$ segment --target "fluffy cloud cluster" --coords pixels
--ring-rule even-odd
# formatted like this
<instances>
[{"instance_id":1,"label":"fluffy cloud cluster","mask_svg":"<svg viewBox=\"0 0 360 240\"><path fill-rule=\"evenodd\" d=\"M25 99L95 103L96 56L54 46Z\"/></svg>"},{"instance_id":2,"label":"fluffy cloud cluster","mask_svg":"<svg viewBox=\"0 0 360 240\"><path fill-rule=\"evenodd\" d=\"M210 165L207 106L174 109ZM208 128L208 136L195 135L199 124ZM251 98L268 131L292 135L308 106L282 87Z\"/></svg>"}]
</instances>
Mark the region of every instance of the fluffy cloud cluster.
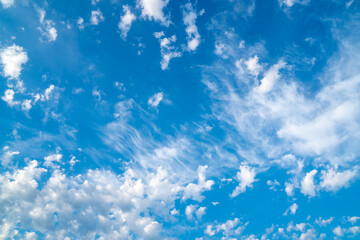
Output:
<instances>
[{"instance_id":1,"label":"fluffy cloud cluster","mask_svg":"<svg viewBox=\"0 0 360 240\"><path fill-rule=\"evenodd\" d=\"M3 73L4 77L11 78L9 79L19 78L20 74L21 74L22 66L23 64L27 63L28 59L27 53L26 52L23 48L23 47L13 44L14 45L1 49L0 57L1 63L3 67Z\"/></svg>"},{"instance_id":2,"label":"fluffy cloud cluster","mask_svg":"<svg viewBox=\"0 0 360 240\"><path fill-rule=\"evenodd\" d=\"M99 25L99 23L103 22L105 19L102 13L98 8L97 10L95 10L91 11L91 15L90 20L91 25Z\"/></svg>"},{"instance_id":3,"label":"fluffy cloud cluster","mask_svg":"<svg viewBox=\"0 0 360 240\"><path fill-rule=\"evenodd\" d=\"M130 6L124 5L123 8L124 15L121 16L120 21L118 25L119 29L120 29L122 38L125 39L126 39L128 33L131 27L133 21L136 20L136 16L132 13L129 7Z\"/></svg>"},{"instance_id":4,"label":"fluffy cloud cluster","mask_svg":"<svg viewBox=\"0 0 360 240\"><path fill-rule=\"evenodd\" d=\"M41 40L51 42L56 40L57 36L57 31L55 27L55 23L51 20L46 20L45 17L46 12L42 9L38 9L38 11L40 15L40 22L41 26L37 29L41 30L42 36Z\"/></svg>"},{"instance_id":5,"label":"fluffy cloud cluster","mask_svg":"<svg viewBox=\"0 0 360 240\"><path fill-rule=\"evenodd\" d=\"M112 171L98 170L88 170L86 173L68 177L62 169L52 167L60 162L62 158L62 154L54 154L46 157L42 168L39 162L35 160L29 161L24 168L13 170L0 175L0 213L4 216L0 224L3 239L14 237L24 238L32 236L45 235L47 239L69 239L74 237L78 239L91 239L96 236L102 239L128 239L137 238L148 239L161 238L163 230L161 221L166 221L174 208L175 200L180 198L183 194L194 199L200 199L199 193L194 193L193 188L180 185L173 180L164 169L160 168L140 178L134 170L129 169L121 175L115 175ZM203 178L203 172L207 167L199 167L199 184L204 184L206 188L202 187L194 191L210 190L211 184ZM201 207L196 210L189 206L185 214L190 216L194 211L199 220L205 213L206 208Z\"/></svg>"},{"instance_id":6,"label":"fluffy cloud cluster","mask_svg":"<svg viewBox=\"0 0 360 240\"><path fill-rule=\"evenodd\" d=\"M163 32L157 32L153 35L158 39L159 39L161 52L162 58L160 63L163 70L167 69L171 59L179 57L183 56L182 55L181 51L178 51L172 44L176 42L176 37L177 36L173 35L169 38L165 37Z\"/></svg>"},{"instance_id":7,"label":"fluffy cloud cluster","mask_svg":"<svg viewBox=\"0 0 360 240\"><path fill-rule=\"evenodd\" d=\"M193 51L195 51L200 43L200 35L197 28L196 24L196 20L198 15L193 8L192 3L188 3L184 6L183 11L183 19L185 26L186 24L186 28L185 30L188 36L187 37L187 44L188 50Z\"/></svg>"},{"instance_id":8,"label":"fluffy cloud cluster","mask_svg":"<svg viewBox=\"0 0 360 240\"><path fill-rule=\"evenodd\" d=\"M350 163L355 161L360 152L356 146L360 141L358 133L360 129L360 102L359 98L360 76L357 60L359 53L357 46L348 44L343 39L339 38L340 51L329 61L329 65L321 76L321 86L315 91L310 90L295 79L292 70L292 63L288 62L290 58L285 57L268 63L263 62L261 58L264 47L261 43L243 48L237 48L239 41L231 32L226 36L220 35L215 43L215 52L221 58L211 67L206 67L203 72L203 83L207 86L212 102L211 108L214 117L222 123L226 141L236 152L242 158L250 163L268 166L275 163L289 170L297 179L286 185L286 193L291 197L298 186L303 194L313 197L321 190L334 192L349 185L356 177L357 167ZM304 165L312 164L315 158L317 163L326 163L323 167L310 172L306 175L302 172ZM235 63L232 67L228 65L229 61ZM287 156L294 156L292 161Z\"/></svg>"},{"instance_id":9,"label":"fluffy cloud cluster","mask_svg":"<svg viewBox=\"0 0 360 240\"><path fill-rule=\"evenodd\" d=\"M256 175L255 168L251 168L250 166L246 165L241 165L240 167L240 171L239 171L236 176L238 182L239 180L239 185L235 188L231 195L231 197L235 197L239 195L240 193L244 193L245 192L247 188L249 188L253 187L253 183L256 181L255 177Z\"/></svg>"},{"instance_id":10,"label":"fluffy cloud cluster","mask_svg":"<svg viewBox=\"0 0 360 240\"><path fill-rule=\"evenodd\" d=\"M232 220L228 220L224 223L215 225L208 225L205 230L205 234L211 237L212 237L218 234L223 236L224 237L220 239L234 239L230 237L237 237L241 235L243 231L246 227L248 223L242 224L239 218L236 218Z\"/></svg>"},{"instance_id":11,"label":"fluffy cloud cluster","mask_svg":"<svg viewBox=\"0 0 360 240\"><path fill-rule=\"evenodd\" d=\"M164 94L162 93L164 92L161 92L157 93L152 96L148 99L148 105L154 108L156 108L160 103L163 99Z\"/></svg>"},{"instance_id":12,"label":"fluffy cloud cluster","mask_svg":"<svg viewBox=\"0 0 360 240\"><path fill-rule=\"evenodd\" d=\"M138 0L138 3L142 10L142 16L147 18L151 20L160 21L163 25L168 26L170 22L170 21L166 15L165 17L163 10L167 5L169 1L170 0Z\"/></svg>"}]
</instances>

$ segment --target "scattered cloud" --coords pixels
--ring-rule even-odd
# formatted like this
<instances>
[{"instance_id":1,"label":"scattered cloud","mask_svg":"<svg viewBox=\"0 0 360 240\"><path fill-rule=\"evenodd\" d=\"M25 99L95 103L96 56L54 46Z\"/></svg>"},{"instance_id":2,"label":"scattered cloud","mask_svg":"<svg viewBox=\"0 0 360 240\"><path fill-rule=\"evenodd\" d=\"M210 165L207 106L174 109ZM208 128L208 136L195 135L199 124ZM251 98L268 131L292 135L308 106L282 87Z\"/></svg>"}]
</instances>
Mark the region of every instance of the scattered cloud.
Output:
<instances>
[{"instance_id":1,"label":"scattered cloud","mask_svg":"<svg viewBox=\"0 0 360 240\"><path fill-rule=\"evenodd\" d=\"M124 5L123 8L124 15L121 16L120 21L118 25L119 29L120 29L122 38L125 39L126 39L128 33L131 27L132 23L132 22L136 20L136 16L132 13L129 7L130 6Z\"/></svg>"},{"instance_id":2,"label":"scattered cloud","mask_svg":"<svg viewBox=\"0 0 360 240\"><path fill-rule=\"evenodd\" d=\"M42 36L40 39L40 40L50 42L55 41L57 38L57 31L55 27L55 23L51 20L46 20L45 17L46 13L45 10L41 9L38 9L38 12L40 16L40 25L42 25L38 28L42 34Z\"/></svg>"},{"instance_id":3,"label":"scattered cloud","mask_svg":"<svg viewBox=\"0 0 360 240\"><path fill-rule=\"evenodd\" d=\"M160 92L156 93L148 99L148 104L150 107L157 108L160 103L163 99L164 95L163 92Z\"/></svg>"},{"instance_id":4,"label":"scattered cloud","mask_svg":"<svg viewBox=\"0 0 360 240\"><path fill-rule=\"evenodd\" d=\"M309 172L308 172L301 182L301 193L310 197L314 197L316 194L316 187L314 183L314 177L317 173L317 170L313 170Z\"/></svg>"},{"instance_id":5,"label":"scattered cloud","mask_svg":"<svg viewBox=\"0 0 360 240\"><path fill-rule=\"evenodd\" d=\"M91 11L91 15L90 20L91 25L99 25L99 23L103 22L105 19L102 13L98 8L97 10L95 10Z\"/></svg>"},{"instance_id":6,"label":"scattered cloud","mask_svg":"<svg viewBox=\"0 0 360 240\"><path fill-rule=\"evenodd\" d=\"M245 192L247 188L251 188L253 187L253 183L256 181L255 177L256 175L255 168L253 168L247 165L242 165L240 166L240 170L237 174L236 178L239 183L239 184L234 190L231 194L231 197L235 197L239 195L240 193L244 193Z\"/></svg>"},{"instance_id":7,"label":"scattered cloud","mask_svg":"<svg viewBox=\"0 0 360 240\"><path fill-rule=\"evenodd\" d=\"M298 208L298 205L295 203L293 204L286 210L284 214L285 216L288 215L289 212L291 215L295 215L296 212Z\"/></svg>"},{"instance_id":8,"label":"scattered cloud","mask_svg":"<svg viewBox=\"0 0 360 240\"><path fill-rule=\"evenodd\" d=\"M174 35L173 34L170 38L164 37L164 33L162 32L156 32L154 35L155 37L159 39L160 46L161 50L161 54L162 58L160 64L161 64L161 68L162 70L166 70L168 67L171 59L175 58L180 57L182 56L182 52L177 50L172 44L176 42L176 36Z\"/></svg>"},{"instance_id":9,"label":"scattered cloud","mask_svg":"<svg viewBox=\"0 0 360 240\"><path fill-rule=\"evenodd\" d=\"M80 30L84 29L85 25L84 27L84 19L81 17L80 16L76 22L77 25Z\"/></svg>"},{"instance_id":10,"label":"scattered cloud","mask_svg":"<svg viewBox=\"0 0 360 240\"><path fill-rule=\"evenodd\" d=\"M196 21L198 14L194 9L192 4L191 3L187 3L183 8L183 21L186 26L185 30L187 34L187 47L189 51L195 51L199 45L200 43L200 35L198 31L198 29L196 25Z\"/></svg>"},{"instance_id":11,"label":"scattered cloud","mask_svg":"<svg viewBox=\"0 0 360 240\"><path fill-rule=\"evenodd\" d=\"M4 94L4 96L2 96L2 100L6 102L10 107L13 107L20 104L20 102L19 101L15 101L14 98L14 94L15 94L14 90L10 89L7 89Z\"/></svg>"},{"instance_id":12,"label":"scattered cloud","mask_svg":"<svg viewBox=\"0 0 360 240\"><path fill-rule=\"evenodd\" d=\"M169 0L138 0L138 3L142 10L142 16L150 20L153 20L161 22L164 26L169 26L170 22L169 17L164 15L163 9L168 5Z\"/></svg>"},{"instance_id":13,"label":"scattered cloud","mask_svg":"<svg viewBox=\"0 0 360 240\"><path fill-rule=\"evenodd\" d=\"M12 46L9 46L5 48L1 49L0 55L1 63L3 67L3 76L12 79L19 78L20 75L22 70L22 65L27 63L28 59L27 53L26 52L23 48L23 47L13 44Z\"/></svg>"},{"instance_id":14,"label":"scattered cloud","mask_svg":"<svg viewBox=\"0 0 360 240\"><path fill-rule=\"evenodd\" d=\"M344 187L348 187L351 181L358 177L358 170L359 169L355 168L351 170L346 170L342 172L337 172L333 169L329 169L326 171L321 171L321 177L322 181L320 183L320 187L327 191L330 191L335 192L339 190Z\"/></svg>"}]
</instances>

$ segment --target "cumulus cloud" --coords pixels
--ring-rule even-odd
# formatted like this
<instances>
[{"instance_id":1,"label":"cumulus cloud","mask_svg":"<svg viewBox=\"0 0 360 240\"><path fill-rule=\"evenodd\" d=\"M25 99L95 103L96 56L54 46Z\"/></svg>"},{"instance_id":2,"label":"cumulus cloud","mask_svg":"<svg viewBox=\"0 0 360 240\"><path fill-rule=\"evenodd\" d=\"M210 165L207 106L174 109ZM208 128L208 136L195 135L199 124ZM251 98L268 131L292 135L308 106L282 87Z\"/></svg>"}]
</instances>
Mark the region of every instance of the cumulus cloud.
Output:
<instances>
[{"instance_id":1,"label":"cumulus cloud","mask_svg":"<svg viewBox=\"0 0 360 240\"><path fill-rule=\"evenodd\" d=\"M334 217L328 218L329 219L324 219L320 217L319 218L315 220L315 223L319 225L320 226L326 226L330 224L334 219Z\"/></svg>"},{"instance_id":2,"label":"cumulus cloud","mask_svg":"<svg viewBox=\"0 0 360 240\"><path fill-rule=\"evenodd\" d=\"M7 146L2 150L6 151L2 154L1 158L1 162L2 166L3 166L7 167L12 161L14 157L15 156L19 154L21 152L17 151L12 151L8 150L8 146Z\"/></svg>"},{"instance_id":3,"label":"cumulus cloud","mask_svg":"<svg viewBox=\"0 0 360 240\"><path fill-rule=\"evenodd\" d=\"M293 204L286 210L284 214L285 216L288 215L289 212L291 215L295 215L296 212L298 208L298 205L295 203Z\"/></svg>"},{"instance_id":4,"label":"cumulus cloud","mask_svg":"<svg viewBox=\"0 0 360 240\"><path fill-rule=\"evenodd\" d=\"M24 168L12 170L0 175L0 209L4 216L2 220L6 225L2 224L3 229L1 233L3 238L6 239L16 232L20 233L19 237L23 239L29 238L35 235L25 231L30 228L34 232L44 234L47 239L64 239L72 237L79 239L88 239L96 235L104 239L128 239L132 237L144 239L160 239L163 230L162 225L159 221L166 222L170 212L175 207L175 199L181 199L184 187L180 184L161 167L156 170L140 177L133 169L127 169L122 175L117 175L110 171L100 170L89 170L83 174L75 176L68 176L60 169L49 166L62 159L59 154L53 154L45 157L44 169L36 160L28 162ZM206 213L206 207L195 207L193 211L187 210L188 214L192 213L199 220ZM206 185L205 188L209 189L212 184L207 183L203 177L204 166L199 169L199 182Z\"/></svg>"},{"instance_id":5,"label":"cumulus cloud","mask_svg":"<svg viewBox=\"0 0 360 240\"><path fill-rule=\"evenodd\" d=\"M206 211L206 207L199 207L199 209L197 205L193 205L191 204L187 206L186 205L185 212L186 216L188 220L193 220L195 215L198 220L201 220L204 215L205 215Z\"/></svg>"},{"instance_id":6,"label":"cumulus cloud","mask_svg":"<svg viewBox=\"0 0 360 240\"><path fill-rule=\"evenodd\" d=\"M150 107L157 108L160 103L163 99L164 95L163 92L159 92L155 94L148 99L148 104Z\"/></svg>"},{"instance_id":7,"label":"cumulus cloud","mask_svg":"<svg viewBox=\"0 0 360 240\"><path fill-rule=\"evenodd\" d=\"M342 230L341 226L337 226L337 227L333 229L333 233L337 236L340 237L344 236L343 229Z\"/></svg>"},{"instance_id":8,"label":"cumulus cloud","mask_svg":"<svg viewBox=\"0 0 360 240\"><path fill-rule=\"evenodd\" d=\"M314 197L316 194L316 187L314 183L314 177L317 173L317 170L313 170L309 172L308 172L301 182L301 193L305 194L303 195L307 195L310 197Z\"/></svg>"},{"instance_id":9,"label":"cumulus cloud","mask_svg":"<svg viewBox=\"0 0 360 240\"><path fill-rule=\"evenodd\" d=\"M95 10L91 11L91 15L90 20L91 25L97 25L105 20L105 19L102 13L98 8L97 10Z\"/></svg>"},{"instance_id":10,"label":"cumulus cloud","mask_svg":"<svg viewBox=\"0 0 360 240\"><path fill-rule=\"evenodd\" d=\"M356 216L352 216L354 217L349 217L348 220L350 222L353 224L355 224L359 219L360 221L360 217Z\"/></svg>"},{"instance_id":11,"label":"cumulus cloud","mask_svg":"<svg viewBox=\"0 0 360 240\"><path fill-rule=\"evenodd\" d=\"M355 179L358 175L358 169L356 168L351 170L346 170L342 172L337 172L333 169L329 169L326 171L321 171L321 178L320 187L326 190L326 191L330 191L335 192L344 187L345 187L349 186L350 182Z\"/></svg>"},{"instance_id":12,"label":"cumulus cloud","mask_svg":"<svg viewBox=\"0 0 360 240\"><path fill-rule=\"evenodd\" d=\"M309 0L278 0L280 5L281 6L285 5L287 7L291 7L296 4L306 5L307 4L311 1Z\"/></svg>"},{"instance_id":13,"label":"cumulus cloud","mask_svg":"<svg viewBox=\"0 0 360 240\"><path fill-rule=\"evenodd\" d=\"M228 220L224 223L215 225L208 225L205 230L204 233L211 237L215 235L216 234L220 234L224 237L221 239L233 239L229 237L235 237L240 236L246 227L248 223L242 224L239 218L235 218L232 220Z\"/></svg>"},{"instance_id":14,"label":"cumulus cloud","mask_svg":"<svg viewBox=\"0 0 360 240\"><path fill-rule=\"evenodd\" d=\"M13 107L20 104L20 102L15 100L14 99L14 94L15 94L14 90L10 89L7 89L4 94L4 96L2 96L2 100L6 102L10 107Z\"/></svg>"},{"instance_id":15,"label":"cumulus cloud","mask_svg":"<svg viewBox=\"0 0 360 240\"><path fill-rule=\"evenodd\" d=\"M200 35L197 28L196 24L196 20L198 15L196 11L194 9L191 3L187 3L183 8L183 21L186 26L185 30L187 34L187 46L188 50L192 51L196 50L200 43Z\"/></svg>"},{"instance_id":16,"label":"cumulus cloud","mask_svg":"<svg viewBox=\"0 0 360 240\"><path fill-rule=\"evenodd\" d=\"M46 13L45 10L41 9L38 9L38 10L40 17L40 25L42 25L38 28L42 34L42 38L39 38L43 41L51 42L56 40L57 36L57 31L55 27L55 23L51 20L46 20L45 17Z\"/></svg>"},{"instance_id":17,"label":"cumulus cloud","mask_svg":"<svg viewBox=\"0 0 360 240\"><path fill-rule=\"evenodd\" d=\"M205 176L205 172L208 166L199 166L197 171L198 175L198 183L190 183L186 185L184 189L183 200L192 199L201 202L204 198L204 196L202 196L202 193L211 189L214 184L214 180L206 180Z\"/></svg>"},{"instance_id":18,"label":"cumulus cloud","mask_svg":"<svg viewBox=\"0 0 360 240\"><path fill-rule=\"evenodd\" d=\"M178 51L172 44L176 42L176 36L174 35L173 34L170 38L164 37L164 33L162 32L156 32L154 35L155 37L159 39L160 46L161 50L161 54L162 58L160 63L161 65L162 70L166 70L167 69L171 59L179 57L183 56L182 55L181 51Z\"/></svg>"},{"instance_id":19,"label":"cumulus cloud","mask_svg":"<svg viewBox=\"0 0 360 240\"><path fill-rule=\"evenodd\" d=\"M240 167L240 171L238 172L236 178L238 182L239 180L239 184L234 190L231 194L231 197L235 197L239 195L241 193L245 192L247 188L251 188L253 187L253 183L256 181L255 177L256 175L255 168L253 168L247 165L241 165Z\"/></svg>"},{"instance_id":20,"label":"cumulus cloud","mask_svg":"<svg viewBox=\"0 0 360 240\"><path fill-rule=\"evenodd\" d=\"M248 70L251 75L258 76L261 71L262 71L262 67L259 63L259 59L257 55L253 56L255 57L250 58L244 62Z\"/></svg>"},{"instance_id":21,"label":"cumulus cloud","mask_svg":"<svg viewBox=\"0 0 360 240\"><path fill-rule=\"evenodd\" d=\"M163 25L167 26L171 23L167 16L164 15L163 10L167 5L169 1L170 0L138 0L138 4L139 4L142 10L142 16L147 18L150 20L160 21Z\"/></svg>"},{"instance_id":22,"label":"cumulus cloud","mask_svg":"<svg viewBox=\"0 0 360 240\"><path fill-rule=\"evenodd\" d=\"M14 0L2 0L0 1L3 7L4 8L8 8L14 5Z\"/></svg>"},{"instance_id":23,"label":"cumulus cloud","mask_svg":"<svg viewBox=\"0 0 360 240\"><path fill-rule=\"evenodd\" d=\"M29 111L32 107L32 100L30 99L26 99L22 101L21 107L22 111L26 112L30 112Z\"/></svg>"},{"instance_id":24,"label":"cumulus cloud","mask_svg":"<svg viewBox=\"0 0 360 240\"><path fill-rule=\"evenodd\" d=\"M1 49L0 55L1 63L3 67L3 75L8 78L12 79L19 78L20 74L21 74L22 66L23 64L27 63L28 59L28 58L27 54L23 48L23 47L12 44L14 45Z\"/></svg>"},{"instance_id":25,"label":"cumulus cloud","mask_svg":"<svg viewBox=\"0 0 360 240\"><path fill-rule=\"evenodd\" d=\"M45 157L44 160L45 160L44 165L46 167L51 167L55 166L54 163L55 162L59 162L57 163L61 162L63 155L58 153L54 154L53 154Z\"/></svg>"},{"instance_id":26,"label":"cumulus cloud","mask_svg":"<svg viewBox=\"0 0 360 240\"><path fill-rule=\"evenodd\" d=\"M80 30L84 29L85 25L84 27L84 19L81 17L80 16L76 22L77 25Z\"/></svg>"},{"instance_id":27,"label":"cumulus cloud","mask_svg":"<svg viewBox=\"0 0 360 240\"><path fill-rule=\"evenodd\" d=\"M272 90L274 85L276 82L280 77L279 72L280 69L285 67L286 65L286 63L284 61L280 60L277 64L273 65L264 75L264 76L261 80L261 81L260 85L256 88L257 91L261 93L265 93L270 91ZM259 72L257 65L256 67L256 63L251 63L254 65L251 65L248 63L251 67L252 71L255 71L256 74L258 70Z\"/></svg>"},{"instance_id":28,"label":"cumulus cloud","mask_svg":"<svg viewBox=\"0 0 360 240\"><path fill-rule=\"evenodd\" d=\"M295 187L294 189L294 184L290 183L286 182L288 183L285 183L285 191L287 195L288 196L290 197L294 195L294 191Z\"/></svg>"},{"instance_id":29,"label":"cumulus cloud","mask_svg":"<svg viewBox=\"0 0 360 240\"><path fill-rule=\"evenodd\" d=\"M124 15L121 16L120 21L118 25L119 29L120 29L122 38L125 39L126 39L128 33L131 27L132 23L132 22L136 20L136 16L132 13L129 7L130 6L124 5L123 8Z\"/></svg>"}]
</instances>

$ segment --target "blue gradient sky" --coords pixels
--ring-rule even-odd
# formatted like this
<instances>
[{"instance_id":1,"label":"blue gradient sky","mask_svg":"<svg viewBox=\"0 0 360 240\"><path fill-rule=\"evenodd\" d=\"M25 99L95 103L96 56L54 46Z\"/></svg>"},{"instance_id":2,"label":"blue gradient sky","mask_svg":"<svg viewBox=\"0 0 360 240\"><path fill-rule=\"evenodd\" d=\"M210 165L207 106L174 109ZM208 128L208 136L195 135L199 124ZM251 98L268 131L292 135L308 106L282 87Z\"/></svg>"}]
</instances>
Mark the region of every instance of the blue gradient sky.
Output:
<instances>
[{"instance_id":1,"label":"blue gradient sky","mask_svg":"<svg viewBox=\"0 0 360 240\"><path fill-rule=\"evenodd\" d=\"M1 150L0 157L0 239L273 239L356 239L360 233L359 157L360 153L360 3L356 0L240 0L177 1L169 0L103 0L67 1L0 0L0 133Z\"/></svg>"}]
</instances>

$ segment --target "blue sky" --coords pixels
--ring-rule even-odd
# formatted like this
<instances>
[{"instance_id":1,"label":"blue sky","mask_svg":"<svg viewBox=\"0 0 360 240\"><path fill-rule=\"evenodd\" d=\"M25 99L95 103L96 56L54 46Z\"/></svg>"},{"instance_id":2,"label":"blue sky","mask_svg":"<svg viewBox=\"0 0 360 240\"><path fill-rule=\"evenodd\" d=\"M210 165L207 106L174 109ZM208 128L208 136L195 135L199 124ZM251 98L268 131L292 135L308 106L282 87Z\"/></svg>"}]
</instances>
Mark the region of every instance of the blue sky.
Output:
<instances>
[{"instance_id":1,"label":"blue sky","mask_svg":"<svg viewBox=\"0 0 360 240\"><path fill-rule=\"evenodd\" d=\"M360 235L360 161L360 2L356 0L200 0L196 1L152 0L104 0L64 1L0 0L0 139L1 143L0 164L0 239L249 239L357 239Z\"/></svg>"}]
</instances>

